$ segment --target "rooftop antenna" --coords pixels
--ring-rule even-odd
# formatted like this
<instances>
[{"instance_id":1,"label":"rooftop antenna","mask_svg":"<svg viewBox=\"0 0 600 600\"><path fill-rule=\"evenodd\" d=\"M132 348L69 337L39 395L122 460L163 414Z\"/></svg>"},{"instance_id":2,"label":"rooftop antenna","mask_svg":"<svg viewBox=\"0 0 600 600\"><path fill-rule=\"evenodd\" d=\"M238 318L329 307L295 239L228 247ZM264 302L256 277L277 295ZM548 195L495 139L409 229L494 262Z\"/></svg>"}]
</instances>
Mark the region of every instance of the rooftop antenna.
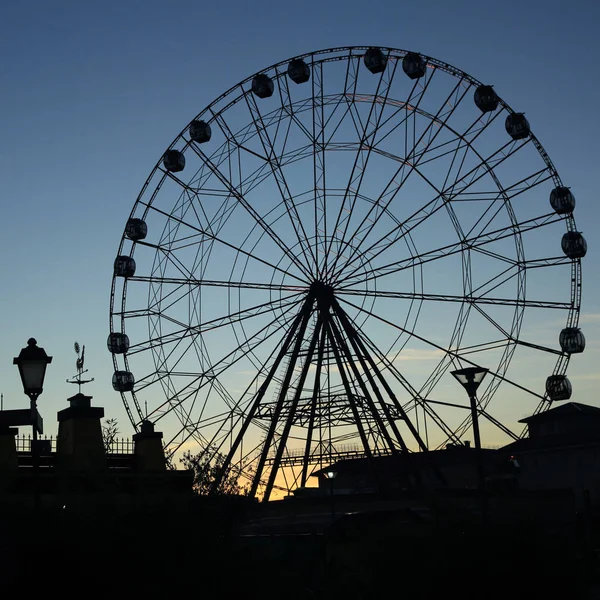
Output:
<instances>
[{"instance_id":1,"label":"rooftop antenna","mask_svg":"<svg viewBox=\"0 0 600 600\"><path fill-rule=\"evenodd\" d=\"M87 383L94 381L94 378L86 380L82 378L84 373L88 372L88 369L84 369L85 344L81 349L77 340L74 344L74 349L77 355L76 366L77 370L77 374L73 376L70 380L68 378L65 382L79 385L78 386L78 393L81 393L81 386Z\"/></svg>"}]
</instances>

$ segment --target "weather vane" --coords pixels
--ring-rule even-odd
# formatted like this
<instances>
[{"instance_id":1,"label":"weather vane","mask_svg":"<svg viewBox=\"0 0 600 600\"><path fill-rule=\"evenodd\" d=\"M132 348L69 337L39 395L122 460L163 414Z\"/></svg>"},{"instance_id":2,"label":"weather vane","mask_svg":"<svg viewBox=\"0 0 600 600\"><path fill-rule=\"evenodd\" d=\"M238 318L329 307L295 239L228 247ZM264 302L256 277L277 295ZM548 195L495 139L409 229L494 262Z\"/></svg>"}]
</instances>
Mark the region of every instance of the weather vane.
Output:
<instances>
[{"instance_id":1,"label":"weather vane","mask_svg":"<svg viewBox=\"0 0 600 600\"><path fill-rule=\"evenodd\" d=\"M85 344L82 349L77 341L74 344L74 349L77 354L76 366L77 370L77 374L73 376L71 380L67 379L67 383L78 384L78 392L81 393L81 385L94 381L94 378L86 380L82 378L84 373L88 372L88 369L84 369Z\"/></svg>"}]
</instances>

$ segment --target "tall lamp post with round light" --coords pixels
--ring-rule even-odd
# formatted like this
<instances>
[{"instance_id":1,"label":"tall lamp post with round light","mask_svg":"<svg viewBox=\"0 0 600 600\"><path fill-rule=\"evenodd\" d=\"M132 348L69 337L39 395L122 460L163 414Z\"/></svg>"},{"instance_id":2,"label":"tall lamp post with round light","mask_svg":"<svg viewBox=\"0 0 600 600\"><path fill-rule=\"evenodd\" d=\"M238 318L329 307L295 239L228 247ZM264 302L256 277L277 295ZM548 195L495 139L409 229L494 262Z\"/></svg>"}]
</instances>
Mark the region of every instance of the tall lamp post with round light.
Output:
<instances>
[{"instance_id":1,"label":"tall lamp post with round light","mask_svg":"<svg viewBox=\"0 0 600 600\"><path fill-rule=\"evenodd\" d=\"M329 482L330 495L331 507L331 518L332 524L335 520L335 515L334 492L334 481L337 476L337 471L333 470L334 469L330 469L325 472L325 476Z\"/></svg>"},{"instance_id":2,"label":"tall lamp post with round light","mask_svg":"<svg viewBox=\"0 0 600 600\"><path fill-rule=\"evenodd\" d=\"M30 399L30 415L33 432L32 447L31 445L32 464L34 472L35 499L36 509L38 502L38 493L37 480L39 463L37 434L43 432L42 421L37 409L37 398L43 391L43 386L47 365L52 362L52 357L48 356L43 348L38 347L35 338L29 338L27 347L22 349L18 357L13 358L13 364L17 364L23 386L24 392Z\"/></svg>"},{"instance_id":3,"label":"tall lamp post with round light","mask_svg":"<svg viewBox=\"0 0 600 600\"><path fill-rule=\"evenodd\" d=\"M480 437L476 392L483 379L488 372L488 369L481 367L475 366L457 370L450 372L464 388L469 396L475 446L477 475L479 491L481 500L482 516L483 521L486 522L487 518L487 503Z\"/></svg>"}]
</instances>

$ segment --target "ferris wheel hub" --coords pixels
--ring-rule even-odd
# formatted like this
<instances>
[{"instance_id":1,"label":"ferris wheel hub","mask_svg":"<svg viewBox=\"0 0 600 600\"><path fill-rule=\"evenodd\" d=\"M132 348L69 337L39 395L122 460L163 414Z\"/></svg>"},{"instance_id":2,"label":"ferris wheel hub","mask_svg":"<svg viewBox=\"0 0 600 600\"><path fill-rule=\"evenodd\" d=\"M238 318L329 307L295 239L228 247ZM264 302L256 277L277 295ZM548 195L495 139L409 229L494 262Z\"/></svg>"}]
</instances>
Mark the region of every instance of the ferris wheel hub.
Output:
<instances>
[{"instance_id":1,"label":"ferris wheel hub","mask_svg":"<svg viewBox=\"0 0 600 600\"><path fill-rule=\"evenodd\" d=\"M315 280L311 285L309 289L310 293L316 300L320 302L325 301L329 302L333 299L334 295L334 288L330 285L320 280Z\"/></svg>"}]
</instances>

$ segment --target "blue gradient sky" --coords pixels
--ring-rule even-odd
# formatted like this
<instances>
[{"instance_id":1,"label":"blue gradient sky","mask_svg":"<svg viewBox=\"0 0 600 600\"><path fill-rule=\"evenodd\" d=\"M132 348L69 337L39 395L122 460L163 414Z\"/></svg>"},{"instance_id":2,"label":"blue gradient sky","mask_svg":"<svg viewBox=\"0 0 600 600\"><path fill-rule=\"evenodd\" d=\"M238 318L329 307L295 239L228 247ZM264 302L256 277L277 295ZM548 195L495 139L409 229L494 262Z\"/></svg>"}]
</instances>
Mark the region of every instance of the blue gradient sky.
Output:
<instances>
[{"instance_id":1,"label":"blue gradient sky","mask_svg":"<svg viewBox=\"0 0 600 600\"><path fill-rule=\"evenodd\" d=\"M600 132L598 117L600 44L597 35L600 4L590 1L510 0L494 4L470 0L410 3L343 0L295 3L267 2L119 1L25 1L3 4L0 14L0 74L2 117L0 121L0 190L3 213L0 225L2 260L0 383L5 408L20 408L25 401L12 359L33 335L53 358L40 404L48 432L55 428L55 415L75 389L64 382L75 372L74 340L86 345L86 365L97 380L85 388L110 415L119 419L123 433L131 432L118 395L111 388L112 361L106 347L112 266L126 219L144 181L165 148L194 115L232 85L268 65L311 50L346 45L382 45L417 51L447 62L494 87L515 110L525 111L536 135L550 155L565 184L571 187L577 198L576 220L588 241L589 250L583 266L584 279L582 327L589 343L585 353L573 359L568 372L574 386L573 400L600 405L598 395L600 346L599 245L596 240L600 216L597 181Z\"/></svg>"}]
</instances>

